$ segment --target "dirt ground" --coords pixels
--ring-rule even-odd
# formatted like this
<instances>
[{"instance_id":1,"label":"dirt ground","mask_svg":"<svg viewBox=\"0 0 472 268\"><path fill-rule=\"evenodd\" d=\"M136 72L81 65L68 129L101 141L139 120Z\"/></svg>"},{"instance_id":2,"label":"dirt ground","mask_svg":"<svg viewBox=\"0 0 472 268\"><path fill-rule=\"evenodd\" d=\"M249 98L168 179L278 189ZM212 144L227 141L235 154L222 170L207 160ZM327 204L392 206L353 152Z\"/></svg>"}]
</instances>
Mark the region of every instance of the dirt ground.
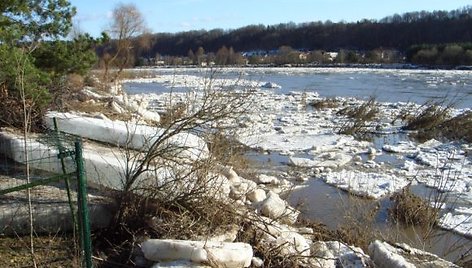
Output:
<instances>
[{"instance_id":1,"label":"dirt ground","mask_svg":"<svg viewBox=\"0 0 472 268\"><path fill-rule=\"evenodd\" d=\"M34 242L35 258L38 267L79 267L77 264L77 258L75 258L73 240L69 237L39 236L41 237L35 237ZM33 264L30 251L30 242L29 237L0 237L0 267L33 267Z\"/></svg>"}]
</instances>

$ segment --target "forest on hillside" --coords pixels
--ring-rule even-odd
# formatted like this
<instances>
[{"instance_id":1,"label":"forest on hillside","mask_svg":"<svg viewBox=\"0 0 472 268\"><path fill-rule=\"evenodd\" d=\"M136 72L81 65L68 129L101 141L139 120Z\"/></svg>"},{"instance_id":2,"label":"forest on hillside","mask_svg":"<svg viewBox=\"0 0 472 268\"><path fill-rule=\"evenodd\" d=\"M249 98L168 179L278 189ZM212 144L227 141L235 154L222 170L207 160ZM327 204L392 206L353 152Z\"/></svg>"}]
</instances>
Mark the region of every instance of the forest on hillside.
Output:
<instances>
[{"instance_id":1,"label":"forest on hillside","mask_svg":"<svg viewBox=\"0 0 472 268\"><path fill-rule=\"evenodd\" d=\"M429 12L425 11L397 14L378 20L370 20L366 19L356 22L341 22L321 21L298 24L292 23L283 23L276 25L252 25L232 30L215 29L207 31L203 30L174 33L160 33L143 35L135 40L135 58L153 58L158 55L186 57L193 56L198 53L211 53L216 54L221 48L228 48L235 52L254 51L272 51L277 50L281 47L288 47L302 51L338 51L342 50L355 51L371 51L377 49L384 49L395 50L410 57L406 61L422 60L421 56L415 58L409 49L418 52L425 44L429 50L428 64L432 61L441 64L441 60L431 60L440 58L446 44L458 44L462 50L459 57L466 56L472 56L471 51L467 52L470 47L468 43L472 42L472 7L469 6L451 11L437 11ZM468 60L461 60L458 64L468 63ZM429 55L435 51L437 55ZM437 48L431 47L438 44Z\"/></svg>"}]
</instances>

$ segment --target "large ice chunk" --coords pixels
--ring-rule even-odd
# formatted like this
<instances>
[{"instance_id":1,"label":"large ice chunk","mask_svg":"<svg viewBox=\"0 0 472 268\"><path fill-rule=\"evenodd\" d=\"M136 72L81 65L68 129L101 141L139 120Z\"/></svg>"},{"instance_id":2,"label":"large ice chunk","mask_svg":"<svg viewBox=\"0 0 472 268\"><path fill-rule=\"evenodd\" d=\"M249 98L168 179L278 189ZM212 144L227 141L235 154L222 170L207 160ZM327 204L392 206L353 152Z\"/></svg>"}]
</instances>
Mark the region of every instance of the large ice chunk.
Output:
<instances>
[{"instance_id":1,"label":"large ice chunk","mask_svg":"<svg viewBox=\"0 0 472 268\"><path fill-rule=\"evenodd\" d=\"M108 143L122 147L144 151L148 150L159 141L162 140L161 147L166 147L180 157L195 160L208 157L209 153L206 143L199 137L190 133L182 132L170 136L166 139L161 138L167 136L169 131L165 129L138 124L133 122L115 121L86 117L70 113L52 112L48 112L45 116L45 123L50 129L54 128L53 118L56 118L59 130L71 134L102 142Z\"/></svg>"},{"instance_id":2,"label":"large ice chunk","mask_svg":"<svg viewBox=\"0 0 472 268\"><path fill-rule=\"evenodd\" d=\"M186 260L198 263L209 263L214 262L219 266L231 268L244 267L250 266L253 255L252 247L248 244L244 243L231 243L207 241L195 241L173 240L168 240L150 239L142 243L142 250L146 259L153 261L172 260Z\"/></svg>"}]
</instances>

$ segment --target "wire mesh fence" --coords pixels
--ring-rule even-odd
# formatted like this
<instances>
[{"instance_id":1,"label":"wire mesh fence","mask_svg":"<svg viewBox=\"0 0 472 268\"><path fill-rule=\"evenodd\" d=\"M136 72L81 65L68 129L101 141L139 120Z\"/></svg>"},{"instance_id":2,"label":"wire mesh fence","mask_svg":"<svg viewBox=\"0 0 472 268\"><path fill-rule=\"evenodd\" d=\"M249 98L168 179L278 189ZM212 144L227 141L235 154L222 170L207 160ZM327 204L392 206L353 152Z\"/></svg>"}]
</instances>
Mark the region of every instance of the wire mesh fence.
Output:
<instances>
[{"instance_id":1,"label":"wire mesh fence","mask_svg":"<svg viewBox=\"0 0 472 268\"><path fill-rule=\"evenodd\" d=\"M89 224L85 175L81 153L81 143L79 138L56 131L52 131L38 135L32 134L25 138L21 133L9 129L0 131L0 244L2 259L0 266L27 266L30 261L37 263L41 266L74 266L91 267L90 229Z\"/></svg>"}]
</instances>

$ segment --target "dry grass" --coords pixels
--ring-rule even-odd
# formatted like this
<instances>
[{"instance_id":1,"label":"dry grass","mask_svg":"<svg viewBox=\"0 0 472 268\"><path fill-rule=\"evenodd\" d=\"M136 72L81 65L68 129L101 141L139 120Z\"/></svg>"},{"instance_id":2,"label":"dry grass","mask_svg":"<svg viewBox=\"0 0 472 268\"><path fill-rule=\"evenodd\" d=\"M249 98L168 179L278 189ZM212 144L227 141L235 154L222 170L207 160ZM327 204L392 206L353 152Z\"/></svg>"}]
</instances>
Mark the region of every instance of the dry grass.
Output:
<instances>
[{"instance_id":1,"label":"dry grass","mask_svg":"<svg viewBox=\"0 0 472 268\"><path fill-rule=\"evenodd\" d=\"M74 255L74 244L72 238L68 237L43 236L34 238L35 252L35 256L38 267L79 267L77 260ZM0 240L0 267L32 267L31 253L29 247L29 237L2 237Z\"/></svg>"},{"instance_id":2,"label":"dry grass","mask_svg":"<svg viewBox=\"0 0 472 268\"><path fill-rule=\"evenodd\" d=\"M472 142L472 111L467 111L443 122L439 125L436 129L442 136L450 140L461 140L470 143Z\"/></svg>"},{"instance_id":3,"label":"dry grass","mask_svg":"<svg viewBox=\"0 0 472 268\"><path fill-rule=\"evenodd\" d=\"M432 139L438 139L457 140L465 142L472 142L472 111L466 111L453 117L450 116L452 105L442 106L443 102L428 102L421 108L419 113L415 115L406 116L406 124L402 129L409 130L416 130L417 132L414 136L421 141Z\"/></svg>"},{"instance_id":4,"label":"dry grass","mask_svg":"<svg viewBox=\"0 0 472 268\"><path fill-rule=\"evenodd\" d=\"M350 119L341 126L338 131L339 134L354 135L361 135L367 133L368 123L369 122L373 121L379 112L375 98L371 97L368 101L365 102L361 105L353 107L348 107L344 108L337 112L337 115L345 116Z\"/></svg>"},{"instance_id":5,"label":"dry grass","mask_svg":"<svg viewBox=\"0 0 472 268\"><path fill-rule=\"evenodd\" d=\"M449 118L450 111L453 107L450 105L444 106L442 101L438 102L433 102L431 101L426 103L418 109L418 113L408 117L409 118L406 125L402 129L409 130L429 130L434 128L438 126L443 122Z\"/></svg>"},{"instance_id":6,"label":"dry grass","mask_svg":"<svg viewBox=\"0 0 472 268\"><path fill-rule=\"evenodd\" d=\"M338 101L334 98L324 98L326 99L317 100L310 103L308 104L312 107L317 110L328 109L332 108L336 108L340 105Z\"/></svg>"},{"instance_id":7,"label":"dry grass","mask_svg":"<svg viewBox=\"0 0 472 268\"><path fill-rule=\"evenodd\" d=\"M413 194L408 187L399 192L394 194L390 199L394 202L392 206L389 210L389 215L393 221L403 224L407 226L412 226L417 225L425 227L432 227L436 225L438 221L439 210L430 206L428 202Z\"/></svg>"},{"instance_id":8,"label":"dry grass","mask_svg":"<svg viewBox=\"0 0 472 268\"><path fill-rule=\"evenodd\" d=\"M151 71L147 70L123 70L120 74L120 79L130 79L147 78L151 77ZM112 78L114 76L114 72L112 72L110 74Z\"/></svg>"},{"instance_id":9,"label":"dry grass","mask_svg":"<svg viewBox=\"0 0 472 268\"><path fill-rule=\"evenodd\" d=\"M237 212L235 207L230 203L222 202L213 198L186 200L182 202L167 203L163 200L158 200L147 198L137 195L130 194L126 196L120 195L120 198L127 198L120 202L124 208L119 211L123 214L108 228L95 235L94 247L103 260L98 267L113 267L114 262L126 265L133 265L134 250L145 238L195 240L205 239L214 235L219 235L227 232L232 226L237 225L242 221L242 217Z\"/></svg>"},{"instance_id":10,"label":"dry grass","mask_svg":"<svg viewBox=\"0 0 472 268\"><path fill-rule=\"evenodd\" d=\"M81 101L77 100L71 100L62 108L66 111L73 111L86 113L91 114L103 114L110 119L115 120L130 121L132 117L131 113L119 113L112 111L112 109L108 107L108 103L100 102Z\"/></svg>"}]
</instances>

